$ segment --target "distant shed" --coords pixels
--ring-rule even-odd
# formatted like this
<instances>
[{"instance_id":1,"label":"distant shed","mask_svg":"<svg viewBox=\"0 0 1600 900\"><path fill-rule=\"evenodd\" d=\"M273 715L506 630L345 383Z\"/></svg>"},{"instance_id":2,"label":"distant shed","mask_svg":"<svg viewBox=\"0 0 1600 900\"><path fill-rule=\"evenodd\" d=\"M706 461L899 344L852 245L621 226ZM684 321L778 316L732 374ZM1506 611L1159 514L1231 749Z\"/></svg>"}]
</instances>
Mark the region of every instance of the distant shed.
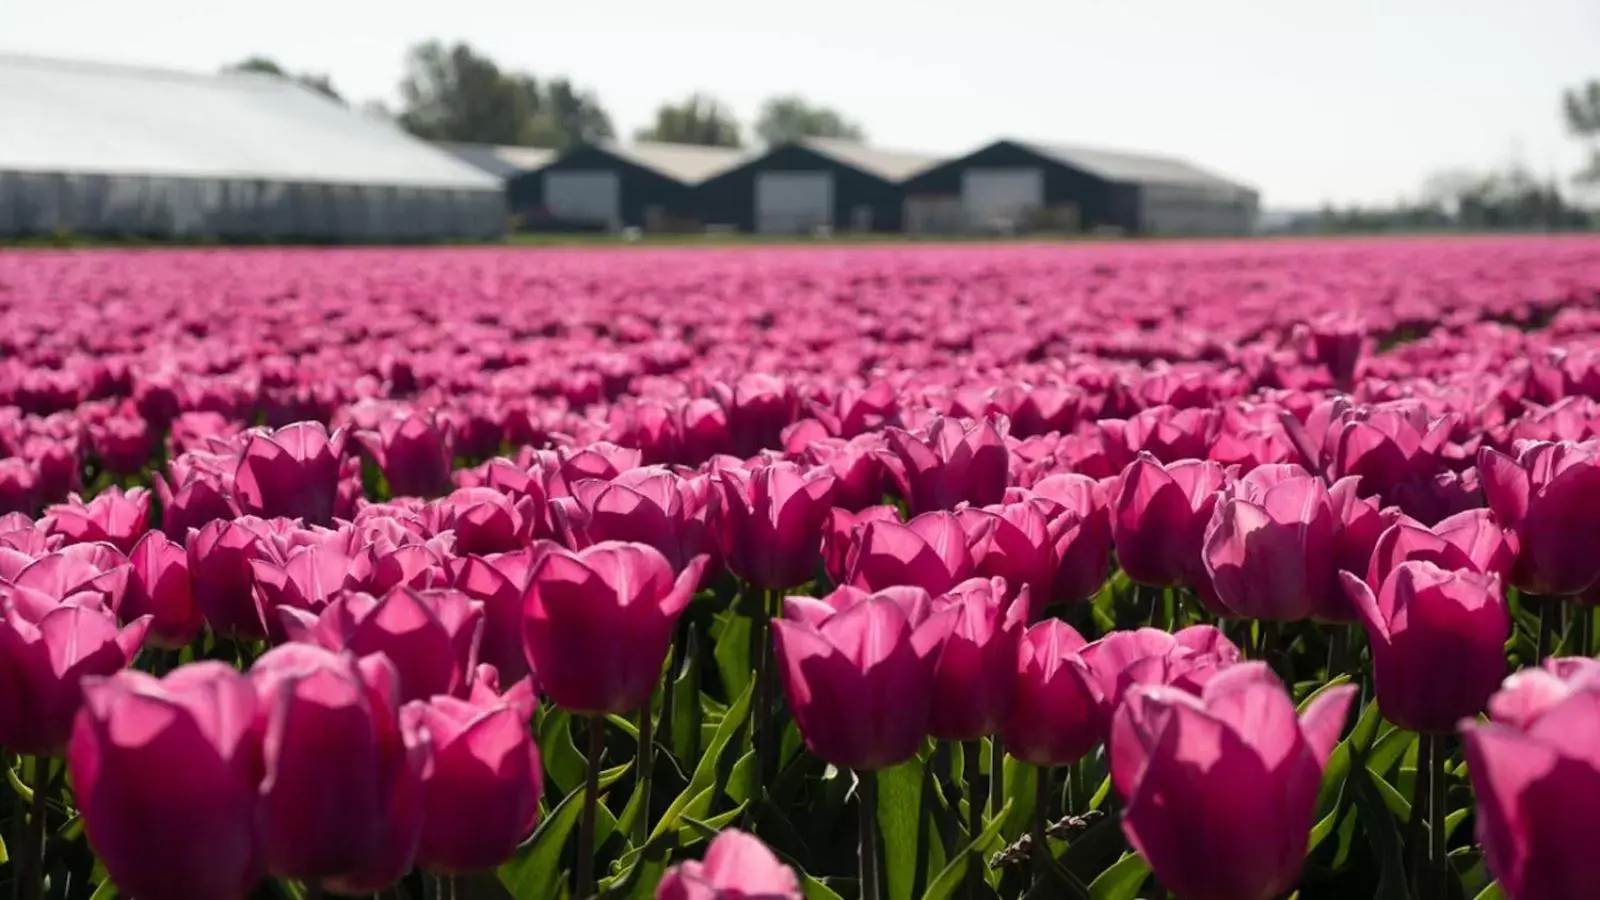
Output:
<instances>
[{"instance_id":1,"label":"distant shed","mask_svg":"<svg viewBox=\"0 0 1600 900\"><path fill-rule=\"evenodd\" d=\"M902 185L906 179L936 164L939 158L926 154L885 150L850 141L827 139L807 139L774 146L760 155L703 183L696 192L707 223L730 225L744 231L772 234L810 233L824 227L840 231L901 231L904 200Z\"/></svg>"},{"instance_id":2,"label":"distant shed","mask_svg":"<svg viewBox=\"0 0 1600 900\"><path fill-rule=\"evenodd\" d=\"M1132 234L1244 234L1252 231L1260 205L1256 190L1174 157L1004 139L915 175L905 183L905 220L908 231L939 232L1004 229L1115 230Z\"/></svg>"},{"instance_id":3,"label":"distant shed","mask_svg":"<svg viewBox=\"0 0 1600 900\"><path fill-rule=\"evenodd\" d=\"M437 142L436 146L483 172L506 181L520 174L539 171L556 158L558 152L551 149L522 146L453 142Z\"/></svg>"},{"instance_id":4,"label":"distant shed","mask_svg":"<svg viewBox=\"0 0 1600 900\"><path fill-rule=\"evenodd\" d=\"M656 142L636 142L629 144L581 144L565 152L536 172L514 176L508 183L508 194L512 197L513 209L530 226L606 228L639 227L652 231L688 229L705 221L696 202L695 189L702 183L739 164L748 153L736 149Z\"/></svg>"}]
</instances>

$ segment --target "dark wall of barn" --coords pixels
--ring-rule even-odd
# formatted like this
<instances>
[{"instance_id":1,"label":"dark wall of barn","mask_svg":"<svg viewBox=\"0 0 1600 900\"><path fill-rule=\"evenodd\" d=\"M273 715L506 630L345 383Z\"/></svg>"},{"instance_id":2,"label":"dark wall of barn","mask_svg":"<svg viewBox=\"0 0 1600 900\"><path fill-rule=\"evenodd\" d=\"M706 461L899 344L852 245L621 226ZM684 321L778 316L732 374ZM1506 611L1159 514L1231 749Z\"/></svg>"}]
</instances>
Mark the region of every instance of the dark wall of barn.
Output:
<instances>
[{"instance_id":1,"label":"dark wall of barn","mask_svg":"<svg viewBox=\"0 0 1600 900\"><path fill-rule=\"evenodd\" d=\"M579 147L539 171L520 175L508 182L507 194L512 213L521 216L525 224L534 228L543 206L543 175L557 171L586 171L605 170L618 172L622 222L625 226L646 226L646 210L656 206L673 219L702 220L691 189L682 183L618 157L598 147Z\"/></svg>"},{"instance_id":2,"label":"dark wall of barn","mask_svg":"<svg viewBox=\"0 0 1600 900\"><path fill-rule=\"evenodd\" d=\"M851 167L804 147L791 145L778 148L756 160L703 183L695 191L702 220L709 224L732 224L742 231L755 231L756 177L761 172L790 171L828 171L834 175L834 228L840 232L852 228L852 209L864 205L872 208L872 231L897 232L901 229L904 195L898 185Z\"/></svg>"},{"instance_id":3,"label":"dark wall of barn","mask_svg":"<svg viewBox=\"0 0 1600 900\"><path fill-rule=\"evenodd\" d=\"M1104 226L1119 227L1131 231L1137 230L1137 206L1132 189L1116 185L1009 142L1001 142L982 149L965 157L945 163L916 176L903 185L903 196L935 195L940 196L957 196L961 193L962 172L969 168L1005 168L1038 167L1043 169L1047 205L1054 206L1068 203L1077 204L1082 228L1089 229Z\"/></svg>"}]
</instances>

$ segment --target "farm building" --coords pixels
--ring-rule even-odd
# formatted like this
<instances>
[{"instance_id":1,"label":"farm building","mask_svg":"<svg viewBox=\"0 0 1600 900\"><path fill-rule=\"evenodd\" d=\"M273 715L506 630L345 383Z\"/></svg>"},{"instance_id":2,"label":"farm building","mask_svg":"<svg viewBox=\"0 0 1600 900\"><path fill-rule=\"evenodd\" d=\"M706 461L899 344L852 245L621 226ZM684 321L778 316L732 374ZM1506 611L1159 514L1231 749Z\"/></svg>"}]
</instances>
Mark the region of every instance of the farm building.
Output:
<instances>
[{"instance_id":1,"label":"farm building","mask_svg":"<svg viewBox=\"0 0 1600 900\"><path fill-rule=\"evenodd\" d=\"M1254 190L1175 158L1080 147L1002 140L917 174L904 184L906 232L952 232L982 230L1112 230L1133 234L1243 234L1252 230L1260 199Z\"/></svg>"},{"instance_id":2,"label":"farm building","mask_svg":"<svg viewBox=\"0 0 1600 900\"><path fill-rule=\"evenodd\" d=\"M500 182L448 154L292 81L254 73L196 74L0 54L0 235L68 233L169 238L207 237L256 240L373 241L495 237L504 230L505 216Z\"/></svg>"},{"instance_id":3,"label":"farm building","mask_svg":"<svg viewBox=\"0 0 1600 900\"><path fill-rule=\"evenodd\" d=\"M783 234L809 233L824 227L840 231L901 231L904 196L900 185L909 177L935 164L938 160L930 155L881 150L845 140L808 139L774 146L765 153L705 182L697 191L705 222L730 225L744 231Z\"/></svg>"},{"instance_id":4,"label":"farm building","mask_svg":"<svg viewBox=\"0 0 1600 900\"><path fill-rule=\"evenodd\" d=\"M451 142L437 142L435 146L488 174L505 181L523 173L539 171L556 158L557 152L551 149L521 146Z\"/></svg>"},{"instance_id":5,"label":"farm building","mask_svg":"<svg viewBox=\"0 0 1600 900\"><path fill-rule=\"evenodd\" d=\"M636 226L651 231L691 229L704 222L696 197L696 187L740 163L748 153L736 149L643 141L626 144L583 144L566 151L539 171L514 177L506 186L513 210L527 227L616 229Z\"/></svg>"}]
</instances>

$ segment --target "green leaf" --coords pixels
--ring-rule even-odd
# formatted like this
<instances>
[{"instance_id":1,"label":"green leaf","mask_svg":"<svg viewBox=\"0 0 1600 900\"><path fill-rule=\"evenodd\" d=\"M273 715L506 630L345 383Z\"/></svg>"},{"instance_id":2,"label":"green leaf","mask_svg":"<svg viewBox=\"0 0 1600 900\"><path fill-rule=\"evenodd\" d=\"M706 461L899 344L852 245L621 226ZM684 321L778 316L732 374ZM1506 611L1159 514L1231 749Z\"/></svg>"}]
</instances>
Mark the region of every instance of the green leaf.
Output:
<instances>
[{"instance_id":1,"label":"green leaf","mask_svg":"<svg viewBox=\"0 0 1600 900\"><path fill-rule=\"evenodd\" d=\"M1017 760L1009 755L1004 758L1003 773L1006 802L1013 808L1013 814L1006 819L1002 834L1009 843L1015 841L1029 830L1032 821L1038 773L1037 767Z\"/></svg>"},{"instance_id":2,"label":"green leaf","mask_svg":"<svg viewBox=\"0 0 1600 900\"><path fill-rule=\"evenodd\" d=\"M914 757L901 765L860 776L875 778L877 789L876 823L883 850L882 866L888 887L887 900L912 900L922 873L918 864L919 846L924 837L923 790L924 763L920 758Z\"/></svg>"},{"instance_id":3,"label":"green leaf","mask_svg":"<svg viewBox=\"0 0 1600 900\"><path fill-rule=\"evenodd\" d=\"M716 615L713 631L715 642L713 656L728 696L737 696L743 693L753 681L753 668L750 658L752 620L731 609Z\"/></svg>"},{"instance_id":4,"label":"green leaf","mask_svg":"<svg viewBox=\"0 0 1600 900\"><path fill-rule=\"evenodd\" d=\"M582 809L584 792L580 789L569 794L539 826L529 840L521 846L511 860L502 865L497 873L501 883L515 900L542 900L557 896L562 877L561 856L569 836L579 820Z\"/></svg>"},{"instance_id":5,"label":"green leaf","mask_svg":"<svg viewBox=\"0 0 1600 900\"><path fill-rule=\"evenodd\" d=\"M25 784L14 768L7 768L7 778L12 789L25 804L31 806L33 802L33 790Z\"/></svg>"},{"instance_id":6,"label":"green leaf","mask_svg":"<svg viewBox=\"0 0 1600 900\"><path fill-rule=\"evenodd\" d=\"M603 792L612 786L629 772L635 763L631 760L620 765L600 771L598 781L599 789Z\"/></svg>"},{"instance_id":7,"label":"green leaf","mask_svg":"<svg viewBox=\"0 0 1600 900\"><path fill-rule=\"evenodd\" d=\"M640 737L640 732L637 724L617 714L607 714L607 721L628 735L630 739L637 744Z\"/></svg>"},{"instance_id":8,"label":"green leaf","mask_svg":"<svg viewBox=\"0 0 1600 900\"><path fill-rule=\"evenodd\" d=\"M1353 760L1365 757L1381 723L1381 715L1374 701L1364 708L1350 736L1335 747L1325 768L1323 780L1318 796L1317 809L1323 811L1332 809L1351 771Z\"/></svg>"},{"instance_id":9,"label":"green leaf","mask_svg":"<svg viewBox=\"0 0 1600 900\"><path fill-rule=\"evenodd\" d=\"M1395 819L1386 806L1373 777L1364 764L1353 769L1348 781L1352 798L1373 853L1379 864L1380 872L1378 888L1373 900L1408 900L1409 894L1405 874L1405 858L1401 834Z\"/></svg>"},{"instance_id":10,"label":"green leaf","mask_svg":"<svg viewBox=\"0 0 1600 900\"><path fill-rule=\"evenodd\" d=\"M1333 688L1341 686L1350 682L1350 676L1345 673L1335 678L1323 683L1304 698L1297 707L1297 713L1303 714L1310 705L1319 697Z\"/></svg>"},{"instance_id":11,"label":"green leaf","mask_svg":"<svg viewBox=\"0 0 1600 900\"><path fill-rule=\"evenodd\" d=\"M992 818L978 836L963 847L933 880L921 900L948 900L964 883L970 859L976 854L982 864L987 847L998 840L1000 830L1011 809L1009 802L1000 810L999 815Z\"/></svg>"},{"instance_id":12,"label":"green leaf","mask_svg":"<svg viewBox=\"0 0 1600 900\"><path fill-rule=\"evenodd\" d=\"M0 836L0 865L3 865L9 862L9 852L3 836Z\"/></svg>"},{"instance_id":13,"label":"green leaf","mask_svg":"<svg viewBox=\"0 0 1600 900\"><path fill-rule=\"evenodd\" d=\"M1417 733L1404 729L1392 728L1378 740L1368 760L1368 768L1377 776L1381 778L1386 777L1390 769L1403 758L1415 744L1418 738Z\"/></svg>"},{"instance_id":14,"label":"green leaf","mask_svg":"<svg viewBox=\"0 0 1600 900\"><path fill-rule=\"evenodd\" d=\"M841 896L821 881L810 875L803 872L798 872L801 882L802 892L805 900L844 900Z\"/></svg>"},{"instance_id":15,"label":"green leaf","mask_svg":"<svg viewBox=\"0 0 1600 900\"><path fill-rule=\"evenodd\" d=\"M537 742L550 783L555 789L552 793L564 797L584 784L586 764L573 741L570 726L571 716L565 710L552 706L542 706L536 726Z\"/></svg>"},{"instance_id":16,"label":"green leaf","mask_svg":"<svg viewBox=\"0 0 1600 900\"><path fill-rule=\"evenodd\" d=\"M1411 810L1410 802L1392 785L1387 781L1372 774L1370 769L1363 767L1371 776L1370 780L1373 786L1390 812L1399 820L1409 821Z\"/></svg>"},{"instance_id":17,"label":"green leaf","mask_svg":"<svg viewBox=\"0 0 1600 900\"><path fill-rule=\"evenodd\" d=\"M681 760L699 760L700 725L702 710L699 688L699 666L697 633L691 630L685 646L685 668L672 684L671 689L674 693L673 720L670 725L674 755Z\"/></svg>"},{"instance_id":18,"label":"green leaf","mask_svg":"<svg viewBox=\"0 0 1600 900\"><path fill-rule=\"evenodd\" d=\"M1463 808L1448 813L1445 820L1445 833L1447 837L1452 836L1459 826L1473 810L1470 808Z\"/></svg>"},{"instance_id":19,"label":"green leaf","mask_svg":"<svg viewBox=\"0 0 1600 900\"><path fill-rule=\"evenodd\" d=\"M680 819L685 825L678 830L678 847L683 848L691 847L703 840L709 841L744 813L747 804L741 803L736 806L705 821L684 814Z\"/></svg>"},{"instance_id":20,"label":"green leaf","mask_svg":"<svg viewBox=\"0 0 1600 900\"><path fill-rule=\"evenodd\" d=\"M1091 900L1134 900L1150 873L1149 865L1137 853L1129 852L1092 882L1089 887Z\"/></svg>"},{"instance_id":21,"label":"green leaf","mask_svg":"<svg viewBox=\"0 0 1600 900\"><path fill-rule=\"evenodd\" d=\"M113 882L108 877L98 885L89 900L111 900L118 896L118 891Z\"/></svg>"},{"instance_id":22,"label":"green leaf","mask_svg":"<svg viewBox=\"0 0 1600 900\"><path fill-rule=\"evenodd\" d=\"M1308 857L1317 850L1326 838L1332 834L1339 820L1342 810L1342 804L1336 804L1334 809L1316 823L1309 835L1307 853Z\"/></svg>"},{"instance_id":23,"label":"green leaf","mask_svg":"<svg viewBox=\"0 0 1600 900\"><path fill-rule=\"evenodd\" d=\"M746 687L721 721L716 732L699 761L688 785L669 806L651 834L651 842L668 832L674 832L678 826L677 818L691 809L691 804L703 796L707 807L713 800L719 760L734 737L744 726L749 716L754 686L752 681ZM635 853L643 848L635 848ZM741 750L744 742L740 741Z\"/></svg>"},{"instance_id":24,"label":"green leaf","mask_svg":"<svg viewBox=\"0 0 1600 900\"><path fill-rule=\"evenodd\" d=\"M1497 881L1491 883L1478 894L1475 900L1505 900L1505 895L1503 890Z\"/></svg>"}]
</instances>

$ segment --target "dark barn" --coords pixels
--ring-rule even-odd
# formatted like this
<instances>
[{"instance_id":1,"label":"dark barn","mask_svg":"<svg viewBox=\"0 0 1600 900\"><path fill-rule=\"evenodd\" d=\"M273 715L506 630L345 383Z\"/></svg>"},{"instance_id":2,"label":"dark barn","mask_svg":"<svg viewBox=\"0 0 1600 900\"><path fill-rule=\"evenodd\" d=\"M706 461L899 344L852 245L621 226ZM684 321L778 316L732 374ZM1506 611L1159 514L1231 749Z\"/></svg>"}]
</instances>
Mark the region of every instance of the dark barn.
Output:
<instances>
[{"instance_id":1,"label":"dark barn","mask_svg":"<svg viewBox=\"0 0 1600 900\"><path fill-rule=\"evenodd\" d=\"M704 222L762 234L803 234L825 229L858 232L897 232L902 230L903 181L938 161L929 155L881 150L845 140L808 139L774 146L766 152L703 183L696 191Z\"/></svg>"},{"instance_id":2,"label":"dark barn","mask_svg":"<svg viewBox=\"0 0 1600 900\"><path fill-rule=\"evenodd\" d=\"M725 148L637 141L631 144L580 145L567 151L538 171L514 177L507 185L513 209L526 227L608 229L636 227L651 231L689 230L705 222L695 198L695 187L746 159L744 151Z\"/></svg>"},{"instance_id":3,"label":"dark barn","mask_svg":"<svg viewBox=\"0 0 1600 900\"><path fill-rule=\"evenodd\" d=\"M1069 146L1002 140L917 174L904 183L904 221L906 232L949 233L980 231L1113 231L1130 234L1243 234L1252 231L1260 200L1252 189L1175 158Z\"/></svg>"}]
</instances>

